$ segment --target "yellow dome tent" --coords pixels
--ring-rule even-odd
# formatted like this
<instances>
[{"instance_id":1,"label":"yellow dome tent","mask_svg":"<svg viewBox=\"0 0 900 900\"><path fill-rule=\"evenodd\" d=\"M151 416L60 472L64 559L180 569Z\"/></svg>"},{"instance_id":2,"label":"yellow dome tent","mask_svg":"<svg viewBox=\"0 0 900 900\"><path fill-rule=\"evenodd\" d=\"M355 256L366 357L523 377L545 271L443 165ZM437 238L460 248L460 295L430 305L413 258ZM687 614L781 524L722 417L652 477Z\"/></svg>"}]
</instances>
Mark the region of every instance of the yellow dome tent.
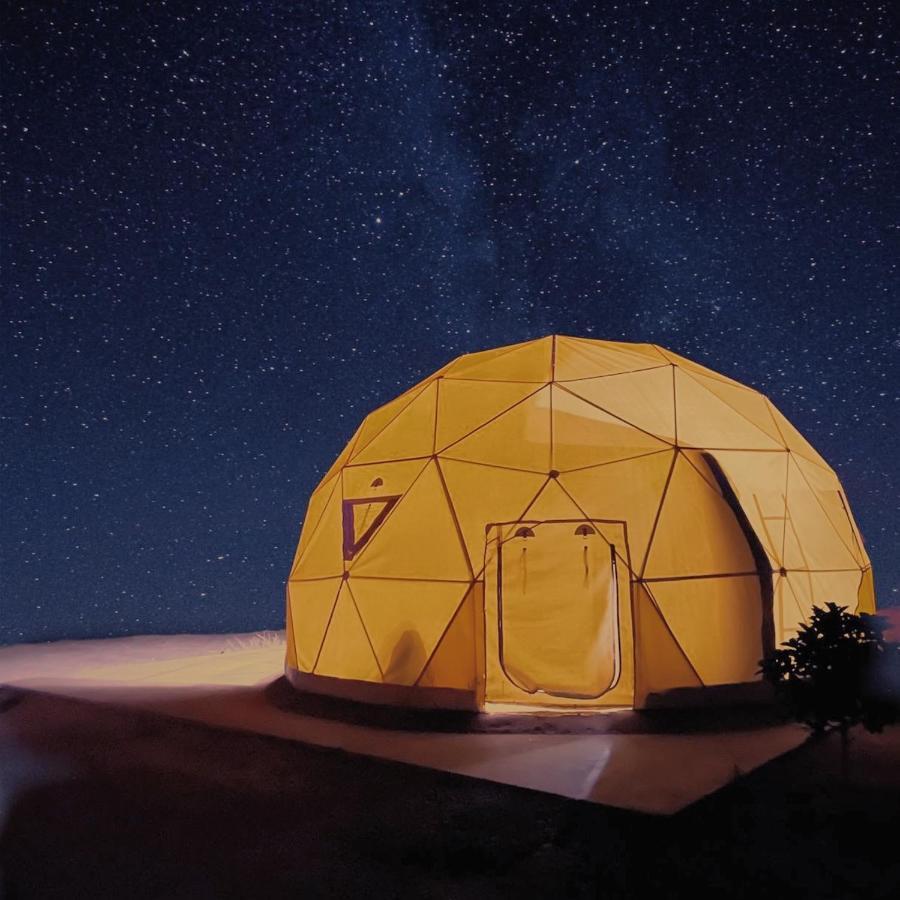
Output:
<instances>
[{"instance_id":1,"label":"yellow dome tent","mask_svg":"<svg viewBox=\"0 0 900 900\"><path fill-rule=\"evenodd\" d=\"M665 691L755 681L758 662L767 650L791 636L813 607L830 600L860 611L875 611L871 566L838 478L822 458L763 394L655 345L550 337L460 357L367 417L312 495L287 585L287 675L301 689L379 702L471 708L500 704L557 707L641 706Z\"/></svg>"}]
</instances>

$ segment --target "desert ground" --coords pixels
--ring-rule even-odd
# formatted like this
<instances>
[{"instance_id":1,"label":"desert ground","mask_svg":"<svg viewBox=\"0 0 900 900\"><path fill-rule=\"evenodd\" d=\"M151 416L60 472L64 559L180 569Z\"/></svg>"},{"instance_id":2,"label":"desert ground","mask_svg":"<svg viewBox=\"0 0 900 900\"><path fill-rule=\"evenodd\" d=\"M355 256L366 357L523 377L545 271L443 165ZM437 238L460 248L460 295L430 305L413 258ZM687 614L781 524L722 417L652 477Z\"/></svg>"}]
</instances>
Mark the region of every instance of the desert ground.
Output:
<instances>
[{"instance_id":1,"label":"desert ground","mask_svg":"<svg viewBox=\"0 0 900 900\"><path fill-rule=\"evenodd\" d=\"M49 676L58 657L51 647L0 649L0 840L0 883L7 898L454 897L631 897L650 893L667 897L726 892L735 897L896 897L900 891L900 727L878 735L854 732L849 775L843 776L837 736L776 746L768 760L740 756L728 782L667 814L620 808L588 795L567 797L551 772L542 791L521 786L522 777L475 777L452 760L409 762L404 738L420 745L436 737L411 724L375 718L351 727L368 729L372 742L389 746L374 755L334 743L332 732L318 731L310 742L290 730L289 719L316 719L324 729L327 710L292 705L278 678L262 685L275 727L230 720L224 711L251 709L235 681L264 682L273 647L245 645L241 673L208 659L208 672L231 672L199 693L185 692L183 661L148 658L121 644L122 658L84 671L66 688ZM523 738L532 743L552 736L560 746L635 736L621 724L594 736L564 726L559 734L461 734L445 728L453 740ZM652 778L642 764L613 770L614 780ZM520 754L538 768L573 759L561 750L562 756ZM110 688L111 666L118 678L131 666L127 694ZM689 730L708 734L710 724L693 719ZM615 794L616 800L642 797L640 790ZM685 765L679 756L670 769L673 780ZM730 734L736 727L733 715L720 730ZM177 696L160 692L167 677Z\"/></svg>"}]
</instances>

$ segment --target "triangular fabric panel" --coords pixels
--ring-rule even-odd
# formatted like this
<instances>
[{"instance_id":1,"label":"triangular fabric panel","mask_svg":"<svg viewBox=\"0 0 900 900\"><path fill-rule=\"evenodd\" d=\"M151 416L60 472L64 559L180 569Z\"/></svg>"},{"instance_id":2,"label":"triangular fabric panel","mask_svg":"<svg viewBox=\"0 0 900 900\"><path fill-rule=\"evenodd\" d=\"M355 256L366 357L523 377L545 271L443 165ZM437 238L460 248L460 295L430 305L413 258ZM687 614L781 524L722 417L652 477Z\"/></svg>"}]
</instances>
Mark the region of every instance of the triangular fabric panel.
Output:
<instances>
[{"instance_id":1,"label":"triangular fabric panel","mask_svg":"<svg viewBox=\"0 0 900 900\"><path fill-rule=\"evenodd\" d=\"M787 496L788 502L789 534L786 547L784 564L786 568L841 569L860 567L860 562L848 546L842 539L813 490L803 475L796 461L792 456L789 465L788 489Z\"/></svg>"},{"instance_id":2,"label":"triangular fabric panel","mask_svg":"<svg viewBox=\"0 0 900 900\"><path fill-rule=\"evenodd\" d=\"M581 519L586 516L579 508L575 501L569 496L556 480L550 479L521 516L524 520L550 521L558 519Z\"/></svg>"},{"instance_id":3,"label":"triangular fabric panel","mask_svg":"<svg viewBox=\"0 0 900 900\"><path fill-rule=\"evenodd\" d=\"M436 438L436 451L441 450L472 432L536 391L537 387L534 383L511 382L495 382L487 390L483 381L461 379L441 379L438 388L438 416Z\"/></svg>"},{"instance_id":4,"label":"triangular fabric panel","mask_svg":"<svg viewBox=\"0 0 900 900\"><path fill-rule=\"evenodd\" d=\"M650 343L634 342L612 341L598 341L592 338L591 341L595 346L602 344L604 348L619 351L625 351L644 356L652 363L663 363L667 362L659 347Z\"/></svg>"},{"instance_id":5,"label":"triangular fabric panel","mask_svg":"<svg viewBox=\"0 0 900 900\"><path fill-rule=\"evenodd\" d=\"M381 674L348 585L344 583L340 591L315 670L315 674L339 678L381 682Z\"/></svg>"},{"instance_id":6,"label":"triangular fabric panel","mask_svg":"<svg viewBox=\"0 0 900 900\"><path fill-rule=\"evenodd\" d=\"M469 353L458 357L442 370L440 374L444 377L465 378L466 371L494 361L511 352L529 346L531 342L528 341L496 348Z\"/></svg>"},{"instance_id":7,"label":"triangular fabric panel","mask_svg":"<svg viewBox=\"0 0 900 900\"><path fill-rule=\"evenodd\" d=\"M567 389L580 397L649 433L667 441L675 441L675 421L673 367L667 364L660 367L626 374L581 380L566 385Z\"/></svg>"},{"instance_id":8,"label":"triangular fabric panel","mask_svg":"<svg viewBox=\"0 0 900 900\"><path fill-rule=\"evenodd\" d=\"M638 456L646 453L669 448L666 443L645 433L562 388L554 385L552 389L553 423L553 455L552 468L561 472Z\"/></svg>"},{"instance_id":9,"label":"triangular fabric panel","mask_svg":"<svg viewBox=\"0 0 900 900\"><path fill-rule=\"evenodd\" d=\"M639 571L645 557L650 536L673 459L674 451L653 454L622 462L561 474L559 479L561 484L590 518L621 520L627 522L629 548L633 566Z\"/></svg>"},{"instance_id":10,"label":"triangular fabric panel","mask_svg":"<svg viewBox=\"0 0 900 900\"><path fill-rule=\"evenodd\" d=\"M701 687L702 683L658 611L646 587L636 582L634 586L635 667L636 683L636 704L641 705L648 694L662 692L680 687Z\"/></svg>"},{"instance_id":11,"label":"triangular fabric panel","mask_svg":"<svg viewBox=\"0 0 900 900\"><path fill-rule=\"evenodd\" d=\"M650 588L657 605L684 652L706 685L735 683L758 680L759 661L764 654L762 646L762 603L759 577L754 575L738 578L715 578L653 583Z\"/></svg>"},{"instance_id":12,"label":"triangular fabric panel","mask_svg":"<svg viewBox=\"0 0 900 900\"><path fill-rule=\"evenodd\" d=\"M855 610L859 600L859 591L863 573L858 570L839 572L829 572L816 571L809 573L813 602L816 606L823 607L830 601L840 606L845 606L851 612Z\"/></svg>"},{"instance_id":13,"label":"triangular fabric panel","mask_svg":"<svg viewBox=\"0 0 900 900\"><path fill-rule=\"evenodd\" d=\"M658 347L656 348L665 359L681 368L691 373L704 375L722 382L739 387L745 387L741 383L722 374L706 367L665 348Z\"/></svg>"},{"instance_id":14,"label":"triangular fabric panel","mask_svg":"<svg viewBox=\"0 0 900 900\"><path fill-rule=\"evenodd\" d=\"M756 565L748 542L733 512L720 493L713 489L689 462L679 453L666 493L650 548L644 573L645 578L666 578L715 574L756 573Z\"/></svg>"},{"instance_id":15,"label":"triangular fabric panel","mask_svg":"<svg viewBox=\"0 0 900 900\"><path fill-rule=\"evenodd\" d=\"M422 671L466 593L470 590L470 584L438 582L394 581L386 579L354 578L350 582L350 587L382 671L385 683L409 685L414 683Z\"/></svg>"},{"instance_id":16,"label":"triangular fabric panel","mask_svg":"<svg viewBox=\"0 0 900 900\"><path fill-rule=\"evenodd\" d=\"M785 444L792 452L804 457L810 461L830 470L828 464L801 433L791 424L771 401L767 400L768 405Z\"/></svg>"},{"instance_id":17,"label":"triangular fabric panel","mask_svg":"<svg viewBox=\"0 0 900 900\"><path fill-rule=\"evenodd\" d=\"M751 422L688 374L676 368L675 376L676 412L677 435L679 444L704 448L746 449L761 450L784 450L781 443Z\"/></svg>"},{"instance_id":18,"label":"triangular fabric panel","mask_svg":"<svg viewBox=\"0 0 900 900\"><path fill-rule=\"evenodd\" d=\"M354 574L384 577L442 580L468 580L471 575L463 545L435 462L431 462L390 513L384 523L355 559L351 569Z\"/></svg>"},{"instance_id":19,"label":"triangular fabric panel","mask_svg":"<svg viewBox=\"0 0 900 900\"><path fill-rule=\"evenodd\" d=\"M805 554L796 526L789 514L785 521L784 541L782 553L782 565L786 568L793 570L797 569L806 571L812 569L812 564Z\"/></svg>"},{"instance_id":20,"label":"triangular fabric panel","mask_svg":"<svg viewBox=\"0 0 900 900\"><path fill-rule=\"evenodd\" d=\"M783 580L792 593L799 611L799 616L806 620L810 617L813 606L823 607L827 602L833 602L840 606L845 606L852 611L858 602L859 592L863 574L859 569L840 572L802 571L789 571Z\"/></svg>"},{"instance_id":21,"label":"triangular fabric panel","mask_svg":"<svg viewBox=\"0 0 900 900\"><path fill-rule=\"evenodd\" d=\"M479 462L499 466L546 472L550 467L550 388L548 385L461 440L448 447L441 453L441 457Z\"/></svg>"},{"instance_id":22,"label":"triangular fabric panel","mask_svg":"<svg viewBox=\"0 0 900 900\"><path fill-rule=\"evenodd\" d=\"M416 683L420 686L453 688L471 690L475 689L476 673L475 650L475 598L478 594L474 588L470 588L462 605L458 608Z\"/></svg>"},{"instance_id":23,"label":"triangular fabric panel","mask_svg":"<svg viewBox=\"0 0 900 900\"><path fill-rule=\"evenodd\" d=\"M293 573L301 556L313 535L321 519L322 514L334 490L340 491L340 478L333 476L330 481L321 483L314 491L309 500L291 570Z\"/></svg>"},{"instance_id":24,"label":"triangular fabric panel","mask_svg":"<svg viewBox=\"0 0 900 900\"><path fill-rule=\"evenodd\" d=\"M357 464L426 456L433 453L437 389L437 382L432 382L377 435L370 442L361 452L354 454L353 462Z\"/></svg>"},{"instance_id":25,"label":"triangular fabric panel","mask_svg":"<svg viewBox=\"0 0 900 900\"><path fill-rule=\"evenodd\" d=\"M537 382L550 382L551 375L552 338L548 337L527 343L484 360L464 358L444 374L447 379L457 378L510 381Z\"/></svg>"},{"instance_id":26,"label":"triangular fabric panel","mask_svg":"<svg viewBox=\"0 0 900 900\"><path fill-rule=\"evenodd\" d=\"M426 458L400 461L376 463L358 466L354 464L344 468L342 473L343 483L343 495L345 499L372 498L401 495L406 492L428 463Z\"/></svg>"},{"instance_id":27,"label":"triangular fabric panel","mask_svg":"<svg viewBox=\"0 0 900 900\"><path fill-rule=\"evenodd\" d=\"M700 384L714 394L780 445L784 443L764 396L751 389L726 382L719 378L715 378L693 371L690 375Z\"/></svg>"},{"instance_id":28,"label":"triangular fabric panel","mask_svg":"<svg viewBox=\"0 0 900 900\"><path fill-rule=\"evenodd\" d=\"M795 454L791 457L793 463L801 473L818 501L825 515L845 546L859 565L864 566L869 563L842 496L840 482L834 473L808 461L803 457Z\"/></svg>"},{"instance_id":29,"label":"triangular fabric panel","mask_svg":"<svg viewBox=\"0 0 900 900\"><path fill-rule=\"evenodd\" d=\"M361 453L373 439L429 385L430 381L424 381L405 392L398 397L370 413L365 419L360 427L351 458Z\"/></svg>"},{"instance_id":30,"label":"triangular fabric panel","mask_svg":"<svg viewBox=\"0 0 900 900\"><path fill-rule=\"evenodd\" d=\"M344 572L342 496L340 486L340 479L336 479L336 486L332 491L324 510L314 527L310 538L299 558L291 577L295 580L340 576Z\"/></svg>"},{"instance_id":31,"label":"triangular fabric panel","mask_svg":"<svg viewBox=\"0 0 900 900\"><path fill-rule=\"evenodd\" d=\"M298 668L303 671L312 672L342 581L338 578L306 582L288 582L288 601Z\"/></svg>"},{"instance_id":32,"label":"triangular fabric panel","mask_svg":"<svg viewBox=\"0 0 900 900\"><path fill-rule=\"evenodd\" d=\"M588 340L558 336L556 343L555 381L560 381L616 374L649 368L667 362L649 345L616 345L611 342L600 343Z\"/></svg>"},{"instance_id":33,"label":"triangular fabric panel","mask_svg":"<svg viewBox=\"0 0 900 900\"><path fill-rule=\"evenodd\" d=\"M485 529L489 522L517 521L548 479L542 474L489 467L480 464L443 459L440 463L457 520L461 529L474 572L478 574L484 565Z\"/></svg>"},{"instance_id":34,"label":"triangular fabric panel","mask_svg":"<svg viewBox=\"0 0 900 900\"><path fill-rule=\"evenodd\" d=\"M761 453L750 451L716 451L712 454L723 470L757 536L765 549L774 570L783 566L784 535L786 508L785 504L786 480L789 454L785 451L781 453Z\"/></svg>"}]
</instances>

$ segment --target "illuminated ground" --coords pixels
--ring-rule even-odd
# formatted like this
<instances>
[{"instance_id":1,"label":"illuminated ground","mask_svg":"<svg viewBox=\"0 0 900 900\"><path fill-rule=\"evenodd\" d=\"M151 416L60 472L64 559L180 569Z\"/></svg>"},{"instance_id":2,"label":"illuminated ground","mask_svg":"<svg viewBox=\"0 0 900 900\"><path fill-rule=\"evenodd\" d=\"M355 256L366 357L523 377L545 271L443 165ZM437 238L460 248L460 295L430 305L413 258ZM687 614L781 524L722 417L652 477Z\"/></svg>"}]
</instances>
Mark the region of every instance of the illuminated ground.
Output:
<instances>
[{"instance_id":1,"label":"illuminated ground","mask_svg":"<svg viewBox=\"0 0 900 900\"><path fill-rule=\"evenodd\" d=\"M630 711L606 716L568 717L558 726L543 719L534 728L508 727L506 717L490 717L501 729L479 726L480 733L427 732L387 727L346 716L310 715L308 706L282 702L294 694L286 685L279 691L270 687L280 676L284 651L280 632L224 636L149 636L97 641L74 641L0 649L0 682L45 692L173 715L214 726L239 729L412 764L617 807L669 815L801 743L806 732L794 725L747 722L680 733L670 727L661 732Z\"/></svg>"},{"instance_id":2,"label":"illuminated ground","mask_svg":"<svg viewBox=\"0 0 900 900\"><path fill-rule=\"evenodd\" d=\"M146 710L7 688L0 690L0 782L4 786L0 850L0 895L18 900L87 897L97 900L161 898L433 897L437 898L703 896L726 893L731 898L787 897L884 898L897 896L900 885L896 827L900 814L900 728L880 737L856 736L850 779L840 778L837 744L830 739L800 747L673 816L648 816L449 773L310 746L291 740L215 727Z\"/></svg>"}]
</instances>

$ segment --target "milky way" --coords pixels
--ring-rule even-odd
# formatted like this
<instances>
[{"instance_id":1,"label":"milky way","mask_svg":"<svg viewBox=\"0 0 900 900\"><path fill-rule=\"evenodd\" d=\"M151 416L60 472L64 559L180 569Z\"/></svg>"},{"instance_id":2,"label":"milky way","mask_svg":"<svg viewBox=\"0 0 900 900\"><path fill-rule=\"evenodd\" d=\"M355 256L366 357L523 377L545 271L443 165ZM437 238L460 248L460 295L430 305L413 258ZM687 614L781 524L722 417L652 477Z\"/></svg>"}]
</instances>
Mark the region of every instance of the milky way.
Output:
<instances>
[{"instance_id":1,"label":"milky way","mask_svg":"<svg viewBox=\"0 0 900 900\"><path fill-rule=\"evenodd\" d=\"M482 3L3 4L3 543L0 642L159 631L246 630L280 625L286 577L308 494L364 414L460 353L555 333L659 343L759 388L774 400L838 471L868 543L881 604L900 602L897 397L900 380L897 21L890 3Z\"/></svg>"}]
</instances>

